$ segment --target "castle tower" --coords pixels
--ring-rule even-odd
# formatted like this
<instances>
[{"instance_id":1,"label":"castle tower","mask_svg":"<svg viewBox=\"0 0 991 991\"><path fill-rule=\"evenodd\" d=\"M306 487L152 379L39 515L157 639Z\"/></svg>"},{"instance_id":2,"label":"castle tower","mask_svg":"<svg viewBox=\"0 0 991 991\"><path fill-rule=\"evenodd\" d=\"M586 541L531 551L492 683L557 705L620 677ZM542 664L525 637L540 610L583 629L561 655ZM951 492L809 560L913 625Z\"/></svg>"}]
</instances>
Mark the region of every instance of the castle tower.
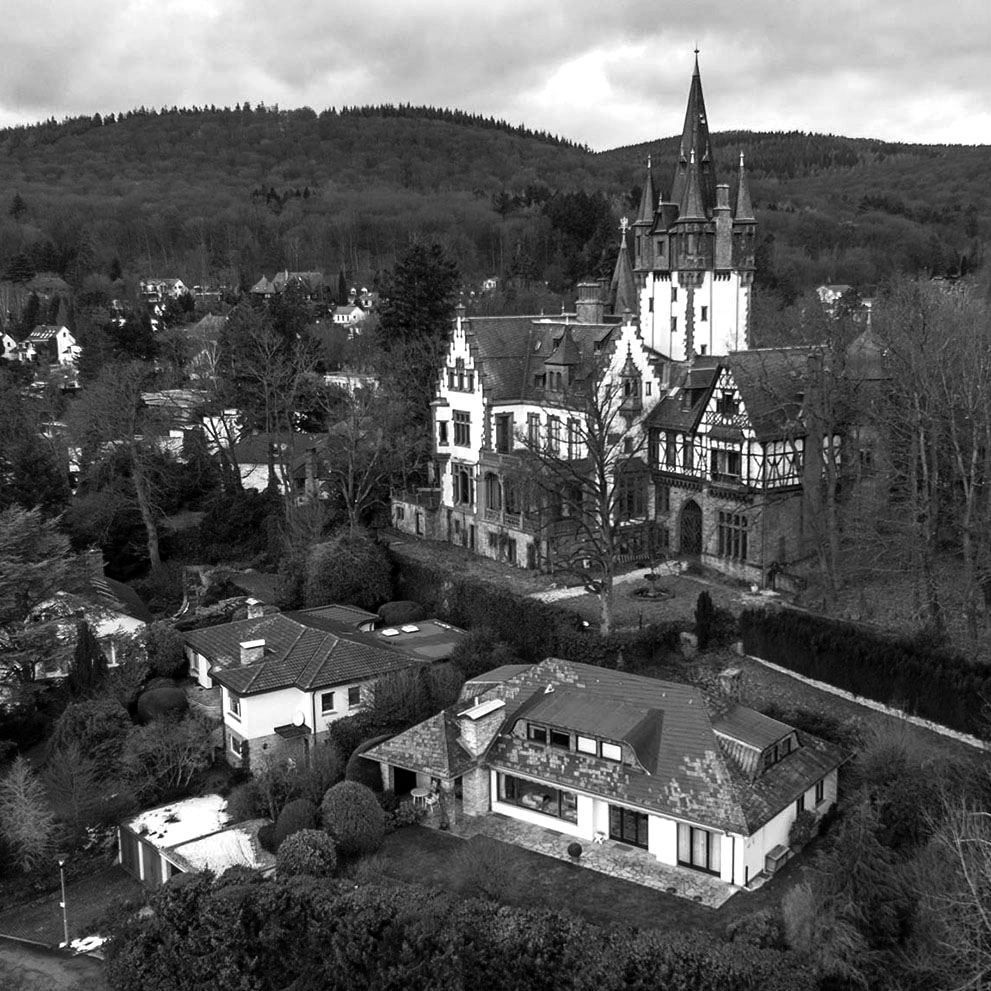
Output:
<instances>
[{"instance_id":1,"label":"castle tower","mask_svg":"<svg viewBox=\"0 0 991 991\"><path fill-rule=\"evenodd\" d=\"M735 191L735 203L731 205L729 184L718 184L696 51L696 57L671 194L653 205L654 190L650 162L634 231L636 280L640 290L640 324L646 343L675 360L685 360L698 353L721 354L747 347L756 227L742 153Z\"/></svg>"}]
</instances>

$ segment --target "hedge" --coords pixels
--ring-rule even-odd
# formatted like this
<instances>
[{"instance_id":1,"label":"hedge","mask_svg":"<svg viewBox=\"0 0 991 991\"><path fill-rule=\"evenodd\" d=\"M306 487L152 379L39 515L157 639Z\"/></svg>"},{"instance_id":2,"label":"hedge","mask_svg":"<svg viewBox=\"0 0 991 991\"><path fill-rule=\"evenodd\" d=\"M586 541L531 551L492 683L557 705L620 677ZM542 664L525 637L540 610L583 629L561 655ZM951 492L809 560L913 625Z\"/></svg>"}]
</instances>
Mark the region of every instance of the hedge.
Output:
<instances>
[{"instance_id":1,"label":"hedge","mask_svg":"<svg viewBox=\"0 0 991 991\"><path fill-rule=\"evenodd\" d=\"M585 628L579 615L533 598L522 596L476 579L455 576L438 566L393 555L398 587L404 597L422 603L430 614L459 627L485 630L511 645L522 660L535 663L549 656L559 656L575 662L614 667L622 651L622 666L636 667L638 663L656 661L661 654L676 649L681 623L656 624L636 632L615 633L604 637L591 628Z\"/></svg>"},{"instance_id":2,"label":"hedge","mask_svg":"<svg viewBox=\"0 0 991 991\"><path fill-rule=\"evenodd\" d=\"M991 698L991 669L950 650L932 650L904 640L888 638L855 625L788 610L747 609L740 616L740 628L745 652L864 697L905 708L908 712L959 731L982 736L987 734L986 700Z\"/></svg>"}]
</instances>

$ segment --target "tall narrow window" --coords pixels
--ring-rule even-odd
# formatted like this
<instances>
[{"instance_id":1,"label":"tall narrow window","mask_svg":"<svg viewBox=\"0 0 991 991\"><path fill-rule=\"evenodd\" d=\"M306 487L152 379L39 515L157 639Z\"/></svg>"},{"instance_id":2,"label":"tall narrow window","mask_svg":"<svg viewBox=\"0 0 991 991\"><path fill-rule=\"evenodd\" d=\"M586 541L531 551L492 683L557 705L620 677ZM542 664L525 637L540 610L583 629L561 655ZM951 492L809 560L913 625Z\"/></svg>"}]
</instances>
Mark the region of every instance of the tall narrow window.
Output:
<instances>
[{"instance_id":1,"label":"tall narrow window","mask_svg":"<svg viewBox=\"0 0 991 991\"><path fill-rule=\"evenodd\" d=\"M743 561L747 558L748 544L747 518L741 514L734 514L720 511L718 518L718 556L726 558Z\"/></svg>"},{"instance_id":2,"label":"tall narrow window","mask_svg":"<svg viewBox=\"0 0 991 991\"><path fill-rule=\"evenodd\" d=\"M527 437L528 445L533 449L539 448L540 432L540 419L539 414L532 413L528 415L527 430Z\"/></svg>"},{"instance_id":3,"label":"tall narrow window","mask_svg":"<svg viewBox=\"0 0 991 991\"><path fill-rule=\"evenodd\" d=\"M560 448L560 421L558 417L554 416L549 416L547 426L547 450L549 454L558 455Z\"/></svg>"},{"instance_id":4,"label":"tall narrow window","mask_svg":"<svg viewBox=\"0 0 991 991\"><path fill-rule=\"evenodd\" d=\"M455 411L453 415L454 429L454 445L467 447L471 445L470 435L470 412Z\"/></svg>"}]
</instances>

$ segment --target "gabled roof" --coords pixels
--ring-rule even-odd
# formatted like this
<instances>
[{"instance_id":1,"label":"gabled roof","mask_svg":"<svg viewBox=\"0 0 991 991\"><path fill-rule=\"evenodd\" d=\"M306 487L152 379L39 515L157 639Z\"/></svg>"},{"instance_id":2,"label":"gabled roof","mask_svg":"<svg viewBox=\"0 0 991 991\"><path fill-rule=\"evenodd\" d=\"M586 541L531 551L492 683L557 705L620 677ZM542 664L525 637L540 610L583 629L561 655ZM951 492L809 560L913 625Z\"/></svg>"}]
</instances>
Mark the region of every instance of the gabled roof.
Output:
<instances>
[{"instance_id":1,"label":"gabled roof","mask_svg":"<svg viewBox=\"0 0 991 991\"><path fill-rule=\"evenodd\" d=\"M646 418L647 425L651 428L686 432L696 430L712 389L718 378L721 359L711 356L697 357L690 366L684 367L673 389L661 398ZM694 395L693 402L686 403L686 392Z\"/></svg>"},{"instance_id":2,"label":"gabled roof","mask_svg":"<svg viewBox=\"0 0 991 991\"><path fill-rule=\"evenodd\" d=\"M801 425L809 358L817 350L810 346L733 352L724 359L739 390L757 440L763 440L805 432Z\"/></svg>"},{"instance_id":3,"label":"gabled roof","mask_svg":"<svg viewBox=\"0 0 991 991\"><path fill-rule=\"evenodd\" d=\"M27 339L28 342L33 343L48 341L54 339L61 330L68 330L58 325L39 325L34 328Z\"/></svg>"},{"instance_id":4,"label":"gabled roof","mask_svg":"<svg viewBox=\"0 0 991 991\"><path fill-rule=\"evenodd\" d=\"M184 634L185 642L211 662L211 677L238 694L247 695L293 687L309 691L349 682L363 681L412 666L418 662L393 650L362 642L306 625L282 613L192 631ZM263 660L242 666L240 643L265 640Z\"/></svg>"}]
</instances>

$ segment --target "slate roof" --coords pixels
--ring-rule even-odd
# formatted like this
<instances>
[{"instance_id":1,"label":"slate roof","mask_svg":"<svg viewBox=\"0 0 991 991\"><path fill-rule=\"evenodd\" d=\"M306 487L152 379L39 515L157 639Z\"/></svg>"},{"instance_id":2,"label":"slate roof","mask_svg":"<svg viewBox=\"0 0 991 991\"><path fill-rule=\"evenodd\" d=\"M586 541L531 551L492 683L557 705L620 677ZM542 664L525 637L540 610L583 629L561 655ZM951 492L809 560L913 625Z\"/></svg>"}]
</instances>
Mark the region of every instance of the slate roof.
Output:
<instances>
[{"instance_id":1,"label":"slate roof","mask_svg":"<svg viewBox=\"0 0 991 991\"><path fill-rule=\"evenodd\" d=\"M512 317L472 317L467 322L468 341L479 357L480 379L489 402L533 399L544 402L545 390L534 386L534 374L543 374L545 361L559 362L553 353L560 348L569 364L580 362L592 354L606 349L612 336L619 328L619 323L579 324L572 320L537 316Z\"/></svg>"},{"instance_id":2,"label":"slate roof","mask_svg":"<svg viewBox=\"0 0 991 991\"><path fill-rule=\"evenodd\" d=\"M396 651L361 642L306 625L280 613L196 630L184 634L185 642L211 662L211 678L240 695L250 695L292 687L305 691L312 691L342 683L364 681L420 663ZM241 642L265 640L263 660L245 665L240 664Z\"/></svg>"},{"instance_id":3,"label":"slate roof","mask_svg":"<svg viewBox=\"0 0 991 991\"><path fill-rule=\"evenodd\" d=\"M369 750L365 757L441 776L456 775L480 763L660 814L745 834L755 831L845 759L838 748L802 732L799 747L753 781L723 745L725 738L717 734L702 694L693 687L551 658L501 682L479 696L481 701L500 698L506 702L501 729L484 755L474 759L458 741L457 718L464 702ZM529 720L618 742L624 750L623 763L528 741L524 724ZM794 733L793 728L740 706L729 706L716 717L727 731L731 729L752 746L776 734ZM495 672L478 680L494 680Z\"/></svg>"},{"instance_id":4,"label":"slate roof","mask_svg":"<svg viewBox=\"0 0 991 991\"><path fill-rule=\"evenodd\" d=\"M647 427L688 432L696 430L719 373L720 359L709 356L703 356L696 359L692 366L684 370L676 388L659 399L645 420ZM687 407L683 401L685 390L697 392L694 403Z\"/></svg>"},{"instance_id":5,"label":"slate roof","mask_svg":"<svg viewBox=\"0 0 991 991\"><path fill-rule=\"evenodd\" d=\"M809 358L817 349L809 347L776 348L734 352L727 356L725 361L733 376L758 440L765 440L802 430L801 421Z\"/></svg>"}]
</instances>

